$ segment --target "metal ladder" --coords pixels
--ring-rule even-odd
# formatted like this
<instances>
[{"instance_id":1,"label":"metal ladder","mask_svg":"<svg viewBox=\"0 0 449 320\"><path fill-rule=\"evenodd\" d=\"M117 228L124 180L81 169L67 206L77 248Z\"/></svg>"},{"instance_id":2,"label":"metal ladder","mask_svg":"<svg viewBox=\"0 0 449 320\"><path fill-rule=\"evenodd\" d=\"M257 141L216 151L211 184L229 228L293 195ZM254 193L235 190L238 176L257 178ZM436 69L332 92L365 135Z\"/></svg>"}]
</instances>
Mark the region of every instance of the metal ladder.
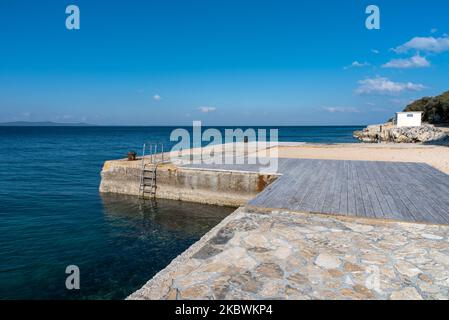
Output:
<instances>
[{"instance_id":1,"label":"metal ladder","mask_svg":"<svg viewBox=\"0 0 449 320\"><path fill-rule=\"evenodd\" d=\"M164 162L164 149L162 144L144 144L142 154L141 174L140 181L139 197L143 199L149 198L152 199L156 197L157 185L157 168L160 163ZM159 160L157 156L158 146L161 146L161 150L162 152ZM150 151L146 157L147 151L148 150ZM146 162L147 159L150 162Z\"/></svg>"}]
</instances>

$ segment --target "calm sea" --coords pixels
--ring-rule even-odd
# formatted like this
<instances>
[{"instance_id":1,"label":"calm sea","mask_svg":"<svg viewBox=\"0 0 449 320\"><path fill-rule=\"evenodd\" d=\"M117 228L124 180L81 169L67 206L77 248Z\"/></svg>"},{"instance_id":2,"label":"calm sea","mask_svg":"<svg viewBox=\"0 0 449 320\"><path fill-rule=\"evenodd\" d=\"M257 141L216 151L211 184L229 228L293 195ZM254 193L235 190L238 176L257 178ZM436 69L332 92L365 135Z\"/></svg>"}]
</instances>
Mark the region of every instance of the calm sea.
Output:
<instances>
[{"instance_id":1,"label":"calm sea","mask_svg":"<svg viewBox=\"0 0 449 320\"><path fill-rule=\"evenodd\" d=\"M157 203L142 203L134 197L99 194L100 172L105 160L125 157L129 150L139 151L144 142L162 142L170 147L169 136L174 128L168 127L0 127L0 299L122 299L140 287L156 273L235 209L159 200ZM362 127L280 127L279 132L279 141L298 141L324 143L343 143L356 142L352 137L352 132ZM68 265L77 265L81 272L81 290L70 291L65 288L65 270Z\"/></svg>"}]
</instances>

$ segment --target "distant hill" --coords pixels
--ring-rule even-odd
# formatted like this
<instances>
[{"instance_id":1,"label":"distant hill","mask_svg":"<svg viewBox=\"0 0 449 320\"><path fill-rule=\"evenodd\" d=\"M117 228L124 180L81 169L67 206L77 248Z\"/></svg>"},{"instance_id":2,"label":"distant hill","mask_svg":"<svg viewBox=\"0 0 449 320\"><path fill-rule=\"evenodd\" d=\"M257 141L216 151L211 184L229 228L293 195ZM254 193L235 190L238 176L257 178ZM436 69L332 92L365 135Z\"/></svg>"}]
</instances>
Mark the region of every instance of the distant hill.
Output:
<instances>
[{"instance_id":1,"label":"distant hill","mask_svg":"<svg viewBox=\"0 0 449 320\"><path fill-rule=\"evenodd\" d=\"M48 121L44 122L33 122L21 121L18 121L14 122L8 122L0 123L0 126L20 126L41 127L56 127L58 126L71 127L94 126L96 126L95 125L84 123L60 123Z\"/></svg>"},{"instance_id":2,"label":"distant hill","mask_svg":"<svg viewBox=\"0 0 449 320\"><path fill-rule=\"evenodd\" d=\"M404 110L405 112L418 111L423 111L423 121L433 124L445 124L449 123L449 91L448 91L438 96L432 97L425 97L415 101L407 106Z\"/></svg>"}]
</instances>

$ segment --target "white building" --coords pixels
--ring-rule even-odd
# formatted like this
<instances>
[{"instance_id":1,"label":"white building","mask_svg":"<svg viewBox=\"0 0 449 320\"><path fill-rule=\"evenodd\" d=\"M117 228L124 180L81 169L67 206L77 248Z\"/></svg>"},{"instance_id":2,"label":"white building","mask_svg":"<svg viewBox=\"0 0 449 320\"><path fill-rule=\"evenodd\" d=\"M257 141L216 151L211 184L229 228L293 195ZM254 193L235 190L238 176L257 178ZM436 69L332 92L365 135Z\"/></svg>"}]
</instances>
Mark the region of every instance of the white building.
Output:
<instances>
[{"instance_id":1,"label":"white building","mask_svg":"<svg viewBox=\"0 0 449 320\"><path fill-rule=\"evenodd\" d=\"M419 111L421 112L397 112L396 115L395 125L399 127L414 127L421 126L422 122L422 116L423 112Z\"/></svg>"}]
</instances>

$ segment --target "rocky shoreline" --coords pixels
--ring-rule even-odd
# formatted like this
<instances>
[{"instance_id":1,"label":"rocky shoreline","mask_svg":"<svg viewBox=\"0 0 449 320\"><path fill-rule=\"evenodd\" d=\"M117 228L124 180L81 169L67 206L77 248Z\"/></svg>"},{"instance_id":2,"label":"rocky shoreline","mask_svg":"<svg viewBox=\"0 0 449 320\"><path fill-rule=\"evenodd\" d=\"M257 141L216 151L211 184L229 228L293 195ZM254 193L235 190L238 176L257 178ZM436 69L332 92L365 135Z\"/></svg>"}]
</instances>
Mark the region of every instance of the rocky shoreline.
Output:
<instances>
[{"instance_id":1,"label":"rocky shoreline","mask_svg":"<svg viewBox=\"0 0 449 320\"><path fill-rule=\"evenodd\" d=\"M440 128L427 124L417 127L398 127L388 122L387 124L367 126L363 131L355 131L353 135L356 138L360 141L367 143L391 142L394 143L419 143L438 144L449 145L449 134Z\"/></svg>"}]
</instances>

